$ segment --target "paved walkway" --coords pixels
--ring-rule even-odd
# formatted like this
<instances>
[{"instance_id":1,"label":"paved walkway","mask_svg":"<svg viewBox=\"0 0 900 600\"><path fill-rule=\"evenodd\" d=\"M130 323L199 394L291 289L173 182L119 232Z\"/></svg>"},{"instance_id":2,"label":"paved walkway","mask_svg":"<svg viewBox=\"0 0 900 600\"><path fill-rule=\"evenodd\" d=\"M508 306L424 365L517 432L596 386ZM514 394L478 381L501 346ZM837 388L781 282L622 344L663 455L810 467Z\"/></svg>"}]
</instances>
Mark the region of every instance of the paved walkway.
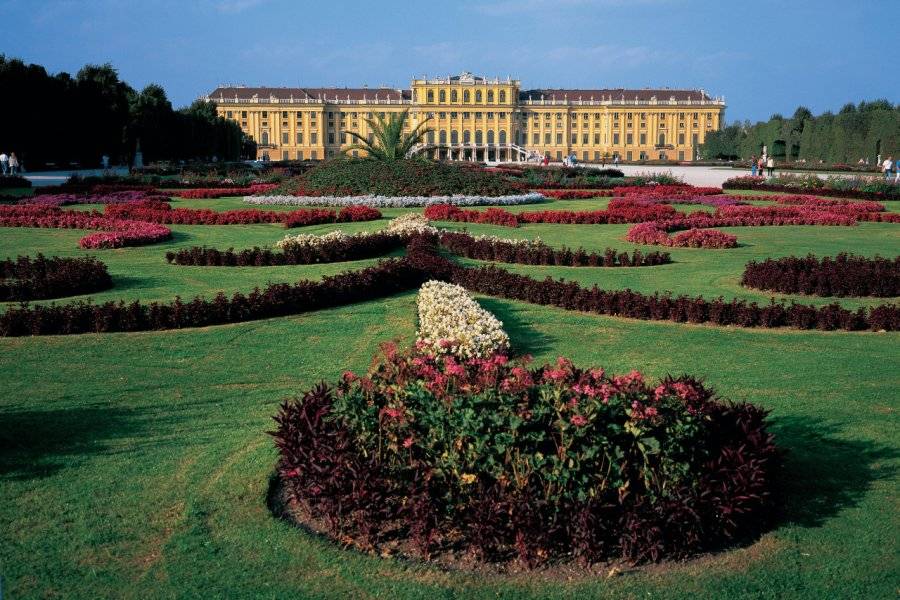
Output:
<instances>
[{"instance_id":1,"label":"paved walkway","mask_svg":"<svg viewBox=\"0 0 900 600\"><path fill-rule=\"evenodd\" d=\"M675 176L682 177L685 183L696 186L703 186L720 187L724 181L731 178L750 174L749 169L736 169L728 167L693 166L665 166L643 165L620 165L616 167L627 176L636 175L643 173L670 173ZM822 177L831 176L853 177L860 174L856 173L844 173L805 171L801 172L791 172L797 174L816 174ZM600 168L599 164L584 165L593 168ZM775 174L779 176L780 172L776 167ZM873 173L865 175L879 176Z\"/></svg>"},{"instance_id":2,"label":"paved walkway","mask_svg":"<svg viewBox=\"0 0 900 600\"><path fill-rule=\"evenodd\" d=\"M63 184L72 174L77 174L83 177L90 176L101 176L105 174L124 175L128 173L127 167L112 167L105 171L102 169L77 169L54 171L27 172L22 174L26 179L32 182L32 186L37 187Z\"/></svg>"}]
</instances>

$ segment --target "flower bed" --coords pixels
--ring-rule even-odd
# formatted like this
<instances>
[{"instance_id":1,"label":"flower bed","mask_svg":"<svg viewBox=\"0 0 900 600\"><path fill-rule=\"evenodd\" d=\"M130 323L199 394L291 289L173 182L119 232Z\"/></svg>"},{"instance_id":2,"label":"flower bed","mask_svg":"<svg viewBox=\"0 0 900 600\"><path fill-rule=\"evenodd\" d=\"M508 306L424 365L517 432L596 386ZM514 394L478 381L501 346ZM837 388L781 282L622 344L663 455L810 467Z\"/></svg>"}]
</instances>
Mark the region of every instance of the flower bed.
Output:
<instances>
[{"instance_id":1,"label":"flower bed","mask_svg":"<svg viewBox=\"0 0 900 600\"><path fill-rule=\"evenodd\" d=\"M719 249L724 248L734 248L737 244L737 237L717 230L692 228L671 236L663 229L653 222L639 224L629 229L626 235L627 240L634 243L675 247L685 247Z\"/></svg>"},{"instance_id":2,"label":"flower bed","mask_svg":"<svg viewBox=\"0 0 900 600\"><path fill-rule=\"evenodd\" d=\"M460 209L454 206L444 205L428 206L424 212L425 216L431 220L482 223L513 227L517 227L521 223L590 224L632 223L675 217L681 214L669 205L650 205L633 202L624 202L613 208L605 210L577 211L552 210L524 212L516 214L497 208L490 208L483 211Z\"/></svg>"},{"instance_id":3,"label":"flower bed","mask_svg":"<svg viewBox=\"0 0 900 600\"><path fill-rule=\"evenodd\" d=\"M111 288L113 284L105 264L98 260L90 257L69 258L57 257L46 258L41 253L33 259L27 256L19 256L16 260L8 259L0 262L0 301L21 301L56 298L89 293Z\"/></svg>"},{"instance_id":4,"label":"flower bed","mask_svg":"<svg viewBox=\"0 0 900 600\"><path fill-rule=\"evenodd\" d=\"M338 212L326 209L304 209L292 211L263 211L255 209L231 210L218 212L208 209L171 208L169 204L156 202L137 202L126 204L113 204L105 206L105 214L109 216L156 223L196 225L224 225L270 223L282 223L286 228L325 223L366 221L381 218L381 212L368 207L354 206L344 207Z\"/></svg>"},{"instance_id":5,"label":"flower bed","mask_svg":"<svg viewBox=\"0 0 900 600\"><path fill-rule=\"evenodd\" d=\"M549 265L583 267L650 266L671 263L669 253L653 252L645 254L638 249L632 253L620 252L608 247L603 253L589 252L580 247L576 251L565 247L558 249L551 248L538 239L533 241L525 239L518 240L497 238L492 236L472 236L463 232L442 232L439 244L454 254L477 260L485 260L534 265Z\"/></svg>"},{"instance_id":6,"label":"flower bed","mask_svg":"<svg viewBox=\"0 0 900 600\"><path fill-rule=\"evenodd\" d=\"M283 196L267 195L245 196L243 202L259 205L318 206L342 206L357 205L382 208L400 208L439 205L468 206L491 205L516 205L538 203L545 200L544 194L536 193L519 194L498 196L462 195L408 196L377 196L373 195L353 196Z\"/></svg>"},{"instance_id":7,"label":"flower bed","mask_svg":"<svg viewBox=\"0 0 900 600\"><path fill-rule=\"evenodd\" d=\"M272 183L264 183L260 184L254 184L244 187L216 188L204 188L182 189L177 190L173 195L181 198L192 199L203 199L262 194L270 191L278 187L278 184Z\"/></svg>"},{"instance_id":8,"label":"flower bed","mask_svg":"<svg viewBox=\"0 0 900 600\"><path fill-rule=\"evenodd\" d=\"M774 491L780 468L780 453L767 429L766 411L749 404L726 403L692 377L668 378L650 385L638 371L616 377L599 368L578 368L565 359L536 368L501 354L463 361L421 349L405 354L388 345L382 358L362 377L348 371L334 388L321 384L296 399L284 402L275 418L279 476L303 523L366 550L383 552L386 546L433 560L464 553L486 562L516 561L527 567L574 558L584 563L620 558L635 562L683 558L756 536L767 528L776 502Z\"/></svg>"},{"instance_id":9,"label":"flower bed","mask_svg":"<svg viewBox=\"0 0 900 600\"><path fill-rule=\"evenodd\" d=\"M20 205L16 206L0 206L0 227L23 227L85 229L99 229L104 231L85 236L78 242L81 248L110 248L145 245L169 239L172 231L166 227L153 223L108 217L95 211L63 211L53 206L31 205Z\"/></svg>"},{"instance_id":10,"label":"flower bed","mask_svg":"<svg viewBox=\"0 0 900 600\"><path fill-rule=\"evenodd\" d=\"M294 284L274 283L261 290L257 289L246 295L239 292L230 297L220 292L213 300L198 296L187 303L178 298L169 303L109 302L97 305L87 302L75 302L63 305L33 305L11 306L0 315L0 336L47 335L176 329L234 323L291 315L387 296L419 286L427 277L407 259L382 260L377 266L325 277L320 281L303 280Z\"/></svg>"},{"instance_id":11,"label":"flower bed","mask_svg":"<svg viewBox=\"0 0 900 600\"><path fill-rule=\"evenodd\" d=\"M459 359L485 358L497 353L505 353L509 348L509 338L502 328L502 323L470 297L466 290L459 286L439 281L428 281L420 289L417 302L419 326L417 333L417 347L437 355L451 355Z\"/></svg>"},{"instance_id":12,"label":"flower bed","mask_svg":"<svg viewBox=\"0 0 900 600\"><path fill-rule=\"evenodd\" d=\"M489 208L483 211L471 210L464 210L450 205L443 204L428 206L424 211L425 217L430 220L464 222L490 224L511 227L518 227L518 220L515 214L496 208Z\"/></svg>"},{"instance_id":13,"label":"flower bed","mask_svg":"<svg viewBox=\"0 0 900 600\"><path fill-rule=\"evenodd\" d=\"M128 191L115 191L103 193L68 194L42 194L20 199L17 204L28 205L38 205L52 207L81 204L103 204L128 203L158 201L165 202L170 199L166 196L160 195L154 190L130 190Z\"/></svg>"},{"instance_id":14,"label":"flower bed","mask_svg":"<svg viewBox=\"0 0 900 600\"><path fill-rule=\"evenodd\" d=\"M537 189L536 192L548 198L559 199L590 199L600 197L608 197L613 195L612 190L608 189Z\"/></svg>"},{"instance_id":15,"label":"flower bed","mask_svg":"<svg viewBox=\"0 0 900 600\"><path fill-rule=\"evenodd\" d=\"M833 258L829 257L818 258L811 254L804 258L790 257L767 259L761 262L751 261L746 265L741 281L742 286L791 294L802 294L822 296L845 296L860 297L864 296L891 297L900 295L900 255L893 260L877 257L871 259L842 253Z\"/></svg>"}]
</instances>

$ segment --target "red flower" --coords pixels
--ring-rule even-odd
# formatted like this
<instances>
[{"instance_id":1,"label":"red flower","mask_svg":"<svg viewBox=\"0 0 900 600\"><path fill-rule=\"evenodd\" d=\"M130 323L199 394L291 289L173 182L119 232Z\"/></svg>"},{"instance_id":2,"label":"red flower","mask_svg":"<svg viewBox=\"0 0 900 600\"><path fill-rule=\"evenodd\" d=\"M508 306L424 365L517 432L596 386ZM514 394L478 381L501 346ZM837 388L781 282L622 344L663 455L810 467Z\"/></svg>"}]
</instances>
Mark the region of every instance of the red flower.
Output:
<instances>
[{"instance_id":1,"label":"red flower","mask_svg":"<svg viewBox=\"0 0 900 600\"><path fill-rule=\"evenodd\" d=\"M581 427L587 424L588 422L587 418L582 415L573 415L570 419L571 424L577 427Z\"/></svg>"}]
</instances>

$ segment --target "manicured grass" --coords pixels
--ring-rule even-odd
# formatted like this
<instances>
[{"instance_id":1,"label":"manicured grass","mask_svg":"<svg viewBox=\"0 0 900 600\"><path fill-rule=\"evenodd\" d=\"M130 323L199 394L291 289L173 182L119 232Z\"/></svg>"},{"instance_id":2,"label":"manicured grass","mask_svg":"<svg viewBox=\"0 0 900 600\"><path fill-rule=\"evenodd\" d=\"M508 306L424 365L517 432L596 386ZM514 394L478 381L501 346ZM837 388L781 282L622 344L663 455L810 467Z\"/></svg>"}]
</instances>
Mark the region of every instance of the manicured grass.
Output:
<instances>
[{"instance_id":1,"label":"manicured grass","mask_svg":"<svg viewBox=\"0 0 900 600\"><path fill-rule=\"evenodd\" d=\"M0 339L0 532L0 570L8 598L197 597L547 598L552 597L653 598L893 598L900 570L898 538L900 334L738 329L606 318L479 296L479 301L503 321L517 351L550 361L561 355L621 373L637 368L654 377L685 372L703 377L724 396L771 408L774 433L787 451L786 511L775 529L748 546L686 563L651 566L607 577L609 570L569 580L537 573L509 576L446 573L430 567L351 552L271 518L265 500L276 454L267 432L279 400L324 379L335 380L344 369L365 370L379 342L395 338L411 342L415 326L415 293L293 317L182 331ZM246 226L173 226L176 239L166 244L89 253L77 249L78 231L0 228L0 257L19 254L96 255L108 264L116 287L92 298L157 300L248 289L268 282L314 278L372 262L265 268L208 268L171 266L163 260L166 249L194 245L240 248L273 243L287 232L277 224ZM868 256L898 254L897 225L863 224L857 227L734 228L743 246L732 250L673 249L674 264L658 267L602 269L504 266L513 270L620 288L768 300L736 285L744 263L751 258L848 250ZM637 246L622 241L627 226L529 226L516 229L469 225L469 231L513 237L539 235L550 244L629 250ZM304 232L375 229L386 221L302 228ZM224 209L246 206L234 199L177 202ZM605 201L569 201L580 207ZM844 299L847 307L871 303ZM796 297L812 304L828 300ZM408 211L384 210L387 217Z\"/></svg>"}]
</instances>

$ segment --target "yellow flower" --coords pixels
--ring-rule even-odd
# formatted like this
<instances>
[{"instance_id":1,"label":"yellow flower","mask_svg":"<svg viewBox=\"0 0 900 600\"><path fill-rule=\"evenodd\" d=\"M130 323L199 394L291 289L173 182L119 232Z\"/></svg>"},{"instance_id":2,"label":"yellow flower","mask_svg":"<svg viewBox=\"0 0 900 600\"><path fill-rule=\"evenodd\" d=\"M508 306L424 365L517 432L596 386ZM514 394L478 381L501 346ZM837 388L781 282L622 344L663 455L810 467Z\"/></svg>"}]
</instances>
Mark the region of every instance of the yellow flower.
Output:
<instances>
[{"instance_id":1,"label":"yellow flower","mask_svg":"<svg viewBox=\"0 0 900 600\"><path fill-rule=\"evenodd\" d=\"M469 485L475 482L477 478L478 477L474 474L467 474L469 473L461 475L461 480L464 485Z\"/></svg>"}]
</instances>

